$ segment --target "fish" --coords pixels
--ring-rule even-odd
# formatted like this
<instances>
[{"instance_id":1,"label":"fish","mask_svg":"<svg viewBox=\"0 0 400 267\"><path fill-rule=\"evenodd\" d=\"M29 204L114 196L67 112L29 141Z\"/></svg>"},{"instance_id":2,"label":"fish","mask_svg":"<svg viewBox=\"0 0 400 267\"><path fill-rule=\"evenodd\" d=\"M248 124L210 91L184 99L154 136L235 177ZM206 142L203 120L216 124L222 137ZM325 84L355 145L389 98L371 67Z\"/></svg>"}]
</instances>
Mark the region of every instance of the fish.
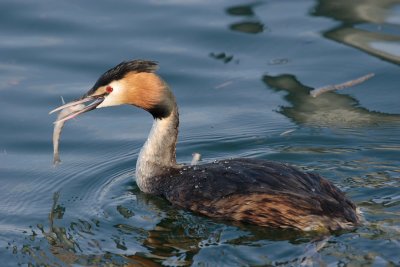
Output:
<instances>
[{"instance_id":1,"label":"fish","mask_svg":"<svg viewBox=\"0 0 400 267\"><path fill-rule=\"evenodd\" d=\"M65 122L63 119L67 117L73 113L75 113L84 109L86 105L82 104L78 104L73 106L67 107L61 110L58 115L57 118L56 122L54 123L53 136L53 165L57 165L61 162L59 154L59 146L62 129L63 129Z\"/></svg>"}]
</instances>

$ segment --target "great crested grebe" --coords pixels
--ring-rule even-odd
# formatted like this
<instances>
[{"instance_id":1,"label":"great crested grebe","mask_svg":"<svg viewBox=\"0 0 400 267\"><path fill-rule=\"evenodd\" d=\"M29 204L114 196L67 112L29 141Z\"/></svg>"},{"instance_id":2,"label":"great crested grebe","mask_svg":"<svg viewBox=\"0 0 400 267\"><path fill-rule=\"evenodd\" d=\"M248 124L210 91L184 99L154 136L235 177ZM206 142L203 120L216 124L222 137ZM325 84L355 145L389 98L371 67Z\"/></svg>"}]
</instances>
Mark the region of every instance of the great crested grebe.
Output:
<instances>
[{"instance_id":1,"label":"great crested grebe","mask_svg":"<svg viewBox=\"0 0 400 267\"><path fill-rule=\"evenodd\" d=\"M93 87L81 98L57 108L50 113L92 101L88 105L72 112L58 121L66 121L88 111L98 108L128 104L136 106L149 112L155 119L148 138L140 152L136 166L136 182L142 192L162 196L175 205L211 217L244 222L274 228L289 228L302 231L329 231L354 228L359 222L355 205L336 187L330 182L317 174L304 172L282 163L263 160L239 158L192 166L179 165L176 161L176 146L179 122L178 109L174 96L165 82L156 73L157 63L152 61L135 60L127 62L123 62L101 75Z\"/></svg>"}]
</instances>

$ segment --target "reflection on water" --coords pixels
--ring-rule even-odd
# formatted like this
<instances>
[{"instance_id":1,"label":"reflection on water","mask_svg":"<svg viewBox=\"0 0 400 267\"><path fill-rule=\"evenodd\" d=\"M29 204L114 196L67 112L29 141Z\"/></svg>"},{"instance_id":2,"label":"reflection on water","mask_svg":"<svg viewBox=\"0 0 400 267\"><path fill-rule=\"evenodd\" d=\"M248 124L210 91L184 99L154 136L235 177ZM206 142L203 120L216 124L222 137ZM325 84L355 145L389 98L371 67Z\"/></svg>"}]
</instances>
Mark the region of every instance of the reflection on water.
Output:
<instances>
[{"instance_id":1,"label":"reflection on water","mask_svg":"<svg viewBox=\"0 0 400 267\"><path fill-rule=\"evenodd\" d=\"M251 4L249 5L240 5L227 8L226 11L229 15L236 16L254 16L255 14L253 10L255 4L251 5Z\"/></svg>"},{"instance_id":2,"label":"reflection on water","mask_svg":"<svg viewBox=\"0 0 400 267\"><path fill-rule=\"evenodd\" d=\"M255 34L260 33L264 31L264 26L255 16L255 14L253 10L258 4L250 4L248 5L243 5L233 6L226 9L226 11L229 15L236 16L241 16L246 17L246 19L236 23L231 24L230 27L231 30L246 33Z\"/></svg>"},{"instance_id":3,"label":"reflection on water","mask_svg":"<svg viewBox=\"0 0 400 267\"><path fill-rule=\"evenodd\" d=\"M289 107L281 107L280 112L298 124L305 124L313 126L348 127L356 127L372 125L377 125L383 123L400 122L400 115L382 113L371 111L359 106L358 101L350 96L333 92L324 93L315 98L308 93L314 88L303 85L297 80L295 76L287 74L276 76L272 76L264 75L263 80L266 85L276 91L282 91L286 93L284 98L292 105Z\"/></svg>"},{"instance_id":4,"label":"reflection on water","mask_svg":"<svg viewBox=\"0 0 400 267\"><path fill-rule=\"evenodd\" d=\"M399 17L400 13L397 7L400 5L400 0L357 0L353 1L341 0L336 1L324 0L320 0L315 9L313 15L320 16L329 17L341 22L341 25L324 33L325 37L357 48L370 54L382 59L393 63L400 64L400 32L399 28L400 22Z\"/></svg>"},{"instance_id":5,"label":"reflection on water","mask_svg":"<svg viewBox=\"0 0 400 267\"><path fill-rule=\"evenodd\" d=\"M206 250L227 245L235 245L240 246L247 244L256 248L260 246L259 241L261 239L278 242L288 240L295 246L300 246L302 252L281 263L284 264L291 264L312 263L319 260L318 253L325 245L327 240L289 230L275 231L238 223L223 222L223 224L184 212L169 205L163 199L143 194L135 188L134 192L140 200L147 205L156 207L167 212L167 216L161 219L154 228L146 231L134 225L134 221L113 225L114 230L109 235L104 227L107 216L98 220L88 220L80 219L70 222L66 219L64 223L64 216L67 211L65 206L59 203L59 193L54 193L53 202L48 218L48 225L39 225L31 228L32 232L25 241L21 248L13 247L13 253L20 257L20 264L26 264L34 266L62 266L66 265L99 266L159 266L163 265L174 266L192 266L196 261L195 257L205 257L198 254L202 250ZM138 236L144 236L140 243L143 247L142 251L131 254L131 249L127 243ZM118 205L115 210L126 219L136 215L125 207ZM108 238L113 240L114 248L108 248L104 245ZM212 261L219 262L220 258L216 258Z\"/></svg>"},{"instance_id":6,"label":"reflection on water","mask_svg":"<svg viewBox=\"0 0 400 267\"><path fill-rule=\"evenodd\" d=\"M240 32L256 34L257 33L263 32L264 28L264 25L258 22L245 21L247 22L242 22L231 24L230 27L231 30Z\"/></svg>"},{"instance_id":7,"label":"reflection on water","mask_svg":"<svg viewBox=\"0 0 400 267\"><path fill-rule=\"evenodd\" d=\"M58 265L62 263L70 265L75 263L90 262L94 264L96 261L96 257L90 257L90 259L86 256L79 256L79 252L81 252L79 245L66 227L60 227L55 224L56 220L62 220L65 212L65 207L58 204L59 197L59 193L55 193L53 197L53 204L48 217L49 218L49 222L47 226L39 225L37 227L41 232L44 239L42 239L32 228L32 234L30 239L31 243L24 244L20 252L23 256L25 254L31 256L31 261L27 264L48 266L51 265ZM78 223L71 223L70 229L75 230L76 227L81 231L91 234L91 225L89 222L81 221ZM47 240L50 254L43 252L43 247L47 246L45 243L38 246L38 242L44 241ZM48 231L44 230L48 227Z\"/></svg>"},{"instance_id":8,"label":"reflection on water","mask_svg":"<svg viewBox=\"0 0 400 267\"><path fill-rule=\"evenodd\" d=\"M210 53L210 57L211 57L217 60L221 60L222 62L227 63L231 62L234 57L233 55L227 55L227 54L223 52L221 53Z\"/></svg>"},{"instance_id":9,"label":"reflection on water","mask_svg":"<svg viewBox=\"0 0 400 267\"><path fill-rule=\"evenodd\" d=\"M160 235L156 233L167 231L162 226L156 227L156 229L147 233L148 237L143 244L151 250L155 250L157 254L151 255L146 255L142 253L137 253L133 255L124 255L127 248L124 241L124 237L120 237L114 234L111 239L114 239L115 249L121 251L121 253L107 252L107 249L102 247L102 242L109 237L104 235L99 238L96 234L101 228L101 223L97 220L93 220L89 221L80 219L74 222L69 223L69 226L57 226L63 224L63 219L66 208L58 203L59 199L59 193L54 193L53 204L48 217L49 221L48 225L37 225L37 229L42 233L36 233L35 229L32 229L32 233L20 250L14 246L14 254L20 255L21 259L20 264L22 263L34 266L58 266L71 265L94 266L131 266L161 266L148 258L153 258L159 260L167 258L173 255L176 250L172 247L170 253L165 249L168 245L167 240L157 241ZM133 226L117 224L113 226L123 235L130 236L138 231L145 235L144 231ZM118 206L117 209L125 218L126 211ZM23 257L29 254L29 262L24 262ZM177 260L175 263L182 266L181 262ZM92 250L93 254L87 254ZM179 239L179 244L183 241ZM165 246L162 250L160 246Z\"/></svg>"}]
</instances>

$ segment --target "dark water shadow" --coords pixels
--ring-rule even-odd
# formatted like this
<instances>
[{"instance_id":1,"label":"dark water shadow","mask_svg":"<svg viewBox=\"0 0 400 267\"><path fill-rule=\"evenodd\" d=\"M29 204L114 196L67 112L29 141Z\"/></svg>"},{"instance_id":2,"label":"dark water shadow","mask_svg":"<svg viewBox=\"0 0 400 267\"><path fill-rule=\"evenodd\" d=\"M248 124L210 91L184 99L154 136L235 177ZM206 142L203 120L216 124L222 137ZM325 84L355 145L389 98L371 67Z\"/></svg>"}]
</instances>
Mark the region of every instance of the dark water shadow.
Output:
<instances>
[{"instance_id":1,"label":"dark water shadow","mask_svg":"<svg viewBox=\"0 0 400 267\"><path fill-rule=\"evenodd\" d=\"M331 92L325 93L315 98L308 93L314 88L301 84L294 75L286 74L275 76L264 75L261 79L268 87L277 92L285 92L284 99L290 103L290 106L286 106L280 107L279 112L284 115L297 124L312 126L337 127L345 127L350 128L377 125L384 123L400 123L400 115L396 114L388 114L379 112L371 111L365 108L359 106L359 102L354 98L348 95Z\"/></svg>"},{"instance_id":2,"label":"dark water shadow","mask_svg":"<svg viewBox=\"0 0 400 267\"><path fill-rule=\"evenodd\" d=\"M229 55L223 52L219 53L213 53L213 52L209 54L210 57L216 60L217 60L221 61L226 64L227 63L231 62L232 61L234 57L233 55Z\"/></svg>"},{"instance_id":3,"label":"dark water shadow","mask_svg":"<svg viewBox=\"0 0 400 267\"><path fill-rule=\"evenodd\" d=\"M249 34L258 34L264 32L266 26L255 16L254 8L260 5L260 1L242 5L237 5L226 8L225 11L229 16L239 17L243 18L238 22L232 23L228 26L231 31ZM239 64L239 59L234 58L234 55L224 52L210 52L209 56L214 59L222 62L226 64L232 62Z\"/></svg>"},{"instance_id":4,"label":"dark water shadow","mask_svg":"<svg viewBox=\"0 0 400 267\"><path fill-rule=\"evenodd\" d=\"M356 0L352 1L342 0L333 1L327 0L319 0L312 15L331 18L341 23L339 26L324 32L324 37L337 42L354 47L371 55L386 61L396 64L400 64L400 56L399 52L400 44L400 37L399 18L396 22L391 16L391 10L396 6L400 5L400 0L384 0L374 1Z\"/></svg>"},{"instance_id":5,"label":"dark water shadow","mask_svg":"<svg viewBox=\"0 0 400 267\"><path fill-rule=\"evenodd\" d=\"M264 31L264 26L262 23L255 21L245 21L236 23L230 25L230 29L234 31L242 32L247 33L255 34L260 33Z\"/></svg>"},{"instance_id":6,"label":"dark water shadow","mask_svg":"<svg viewBox=\"0 0 400 267\"><path fill-rule=\"evenodd\" d=\"M256 3L252 3L244 5L239 5L228 7L226 10L227 15L244 17L243 21L233 23L229 26L230 30L243 33L251 34L255 34L262 33L265 29L264 24L255 16L254 8L261 4L257 2Z\"/></svg>"}]
</instances>

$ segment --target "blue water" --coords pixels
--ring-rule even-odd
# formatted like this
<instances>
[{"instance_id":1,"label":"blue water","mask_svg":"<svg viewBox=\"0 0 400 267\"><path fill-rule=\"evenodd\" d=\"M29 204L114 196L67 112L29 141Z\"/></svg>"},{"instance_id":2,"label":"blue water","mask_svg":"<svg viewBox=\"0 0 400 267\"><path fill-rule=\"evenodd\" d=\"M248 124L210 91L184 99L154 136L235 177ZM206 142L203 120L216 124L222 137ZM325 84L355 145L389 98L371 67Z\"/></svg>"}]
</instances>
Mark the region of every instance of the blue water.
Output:
<instances>
[{"instance_id":1,"label":"blue water","mask_svg":"<svg viewBox=\"0 0 400 267\"><path fill-rule=\"evenodd\" d=\"M319 265L340 266L400 266L400 96L399 86L400 42L400 1L228 1L88 1L2 0L0 4L0 197L0 250L1 266L191 266ZM162 199L141 193L134 182L135 161L151 126L152 117L143 111L128 106L93 111L67 123L63 132L60 148L62 164L55 168L52 164L52 122L56 119L47 112L61 104L61 96L67 101L77 98L89 89L101 73L122 61L136 58L155 60L160 64L159 73L173 89L180 107L181 124L177 154L179 162L190 162L193 152L202 153L203 163L226 157L246 157L283 161L308 171L317 171L341 188L361 208L365 223L355 230L318 240L310 236L212 220L174 207ZM307 96L310 88L344 82L373 72L376 76L360 85L314 98Z\"/></svg>"}]
</instances>

